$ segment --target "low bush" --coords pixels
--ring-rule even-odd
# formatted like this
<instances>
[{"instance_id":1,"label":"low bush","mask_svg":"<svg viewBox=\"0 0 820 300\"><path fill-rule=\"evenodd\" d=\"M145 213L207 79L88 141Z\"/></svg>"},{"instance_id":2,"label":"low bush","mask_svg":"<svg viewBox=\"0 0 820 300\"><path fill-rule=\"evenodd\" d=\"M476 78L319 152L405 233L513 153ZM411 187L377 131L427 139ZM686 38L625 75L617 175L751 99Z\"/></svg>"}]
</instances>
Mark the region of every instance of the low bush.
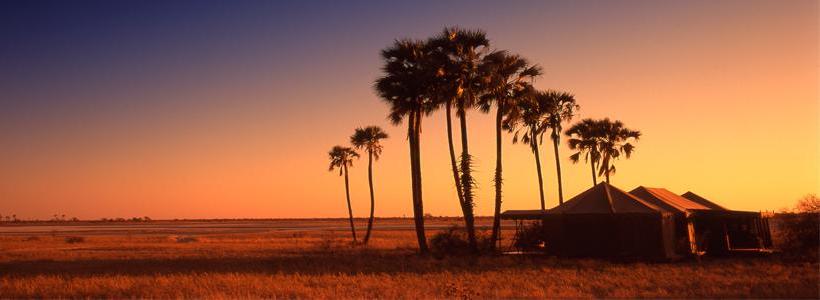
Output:
<instances>
[{"instance_id":1,"label":"low bush","mask_svg":"<svg viewBox=\"0 0 820 300\"><path fill-rule=\"evenodd\" d=\"M490 234L480 230L476 230L476 236L479 253L473 253L469 246L467 231L463 228L455 225L432 236L430 240L430 246L432 254L436 257L441 258L447 256L456 256L476 254L487 253L491 248L491 241Z\"/></svg>"},{"instance_id":2,"label":"low bush","mask_svg":"<svg viewBox=\"0 0 820 300\"><path fill-rule=\"evenodd\" d=\"M524 226L522 229L517 232L514 238L513 246L518 249L524 251L543 251L545 243L545 231L542 222L537 221Z\"/></svg>"},{"instance_id":3,"label":"low bush","mask_svg":"<svg viewBox=\"0 0 820 300\"><path fill-rule=\"evenodd\" d=\"M795 251L810 250L816 252L820 244L820 213L803 212L805 213L788 213L778 215L777 220L779 224L776 236L780 248L785 251Z\"/></svg>"}]
</instances>

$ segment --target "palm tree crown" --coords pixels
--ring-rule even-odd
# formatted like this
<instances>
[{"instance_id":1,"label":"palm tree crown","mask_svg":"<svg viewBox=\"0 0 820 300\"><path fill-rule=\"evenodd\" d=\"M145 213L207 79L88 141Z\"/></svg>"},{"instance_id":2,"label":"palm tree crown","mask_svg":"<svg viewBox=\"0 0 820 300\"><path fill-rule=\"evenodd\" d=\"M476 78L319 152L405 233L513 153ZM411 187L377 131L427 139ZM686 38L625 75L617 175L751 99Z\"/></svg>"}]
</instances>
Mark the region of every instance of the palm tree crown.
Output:
<instances>
[{"instance_id":1,"label":"palm tree crown","mask_svg":"<svg viewBox=\"0 0 820 300\"><path fill-rule=\"evenodd\" d=\"M391 106L388 118L395 126L401 123L405 117L418 110L426 115L432 113L436 108L436 104L430 98L432 84L438 69L432 64L429 53L429 49L424 42L413 40L397 40L392 46L381 51L381 55L385 63L382 69L384 76L376 80L375 89L381 99Z\"/></svg>"},{"instance_id":2,"label":"palm tree crown","mask_svg":"<svg viewBox=\"0 0 820 300\"><path fill-rule=\"evenodd\" d=\"M349 147L338 146L334 146L329 153L330 162L329 171L333 171L334 169L338 168L340 172L340 176L343 175L343 169L347 167L352 167L353 161L354 158L358 158L359 154Z\"/></svg>"},{"instance_id":3,"label":"palm tree crown","mask_svg":"<svg viewBox=\"0 0 820 300\"><path fill-rule=\"evenodd\" d=\"M584 119L577 123L567 130L566 134L569 138L568 142L570 149L579 151L570 156L571 161L578 162L583 154L585 160L591 163L593 170L593 184L595 184L596 176L604 175L609 183L609 175L615 172L615 168L612 161L619 158L623 154L626 158L630 157L635 147L628 141L640 139L641 134L639 131L626 128L621 121L612 121L608 118L598 120ZM597 167L597 175L595 170Z\"/></svg>"},{"instance_id":4,"label":"palm tree crown","mask_svg":"<svg viewBox=\"0 0 820 300\"><path fill-rule=\"evenodd\" d=\"M378 160L383 148L379 141L388 137L387 133L377 126L369 126L362 128L357 128L350 139L353 146L357 149L363 149L372 154L374 159Z\"/></svg>"},{"instance_id":5,"label":"palm tree crown","mask_svg":"<svg viewBox=\"0 0 820 300\"><path fill-rule=\"evenodd\" d=\"M630 158L635 148L629 141L639 139L641 135L640 131L630 129L625 127L621 121L611 121L607 118L599 121L602 135L598 148L602 156L601 166L599 171L599 175L605 175L608 183L610 173L615 173L616 170L613 161L619 158L623 154L627 159Z\"/></svg>"}]
</instances>

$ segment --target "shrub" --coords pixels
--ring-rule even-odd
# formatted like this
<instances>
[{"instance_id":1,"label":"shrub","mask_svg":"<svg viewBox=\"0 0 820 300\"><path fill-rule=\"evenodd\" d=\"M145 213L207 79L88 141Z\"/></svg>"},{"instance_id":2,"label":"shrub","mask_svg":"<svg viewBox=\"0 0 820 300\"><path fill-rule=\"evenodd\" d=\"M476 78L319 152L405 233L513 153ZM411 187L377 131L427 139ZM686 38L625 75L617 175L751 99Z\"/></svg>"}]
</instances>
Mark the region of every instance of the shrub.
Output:
<instances>
[{"instance_id":1,"label":"shrub","mask_svg":"<svg viewBox=\"0 0 820 300\"><path fill-rule=\"evenodd\" d=\"M809 250L816 251L820 245L820 213L812 213L806 212L804 213L794 213L782 214L778 216L779 222L777 236L780 241L780 247L784 250L792 251Z\"/></svg>"},{"instance_id":2,"label":"shrub","mask_svg":"<svg viewBox=\"0 0 820 300\"><path fill-rule=\"evenodd\" d=\"M517 232L514 238L513 246L523 251L533 251L537 250L541 251L544 250L545 240L545 230L542 222L537 221L525 226L521 230Z\"/></svg>"},{"instance_id":3,"label":"shrub","mask_svg":"<svg viewBox=\"0 0 820 300\"><path fill-rule=\"evenodd\" d=\"M65 242L70 244L86 242L84 237L76 236L70 236L65 238Z\"/></svg>"},{"instance_id":4,"label":"shrub","mask_svg":"<svg viewBox=\"0 0 820 300\"><path fill-rule=\"evenodd\" d=\"M454 225L445 230L433 235L430 241L430 245L431 251L435 257L466 255L472 254L469 244L466 230L458 226ZM476 230L476 237L480 254L489 250L491 245L491 240L489 235L484 231Z\"/></svg>"}]
</instances>

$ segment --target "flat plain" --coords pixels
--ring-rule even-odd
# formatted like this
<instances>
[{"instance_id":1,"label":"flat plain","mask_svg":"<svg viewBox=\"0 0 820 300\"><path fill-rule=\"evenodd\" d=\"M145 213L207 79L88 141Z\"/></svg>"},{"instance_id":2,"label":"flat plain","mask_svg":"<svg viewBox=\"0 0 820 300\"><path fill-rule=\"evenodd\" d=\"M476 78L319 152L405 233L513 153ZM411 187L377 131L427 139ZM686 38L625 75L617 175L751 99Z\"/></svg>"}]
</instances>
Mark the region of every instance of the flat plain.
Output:
<instances>
[{"instance_id":1,"label":"flat plain","mask_svg":"<svg viewBox=\"0 0 820 300\"><path fill-rule=\"evenodd\" d=\"M352 245L345 220L309 220L171 221L120 223L89 222L58 224L46 223L18 225L0 225L0 298L241 298L254 297L299 298L528 298L551 297L613 297L688 298L697 297L818 298L819 266L816 260L788 259L781 255L705 259L700 262L689 260L673 262L629 262L516 255L433 258L415 255L415 237L411 219L379 219L369 246ZM434 218L428 222L428 236L456 223L458 219ZM511 222L503 234L506 244L513 235ZM481 219L480 224L486 226L489 220Z\"/></svg>"}]
</instances>

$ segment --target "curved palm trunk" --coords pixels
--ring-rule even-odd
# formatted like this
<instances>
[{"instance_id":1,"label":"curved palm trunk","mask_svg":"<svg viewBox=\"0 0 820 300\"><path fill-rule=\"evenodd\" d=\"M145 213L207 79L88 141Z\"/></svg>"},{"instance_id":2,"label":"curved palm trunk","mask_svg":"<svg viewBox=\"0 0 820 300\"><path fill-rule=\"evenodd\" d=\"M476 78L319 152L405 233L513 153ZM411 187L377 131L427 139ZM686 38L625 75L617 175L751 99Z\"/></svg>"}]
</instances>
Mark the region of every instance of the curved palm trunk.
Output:
<instances>
[{"instance_id":1,"label":"curved palm trunk","mask_svg":"<svg viewBox=\"0 0 820 300\"><path fill-rule=\"evenodd\" d=\"M424 225L423 212L423 204L421 190L420 150L419 144L420 128L420 111L412 112L408 121L409 133L411 168L412 198L413 202L414 220L420 254L425 255L429 253L429 249L427 245Z\"/></svg>"},{"instance_id":2,"label":"curved palm trunk","mask_svg":"<svg viewBox=\"0 0 820 300\"><path fill-rule=\"evenodd\" d=\"M368 220L366 232L363 242L366 246L369 240L371 235L374 218L374 207L375 203L374 196L372 164L373 158L373 153L370 151L368 151L368 176L370 195L370 216Z\"/></svg>"},{"instance_id":3,"label":"curved palm trunk","mask_svg":"<svg viewBox=\"0 0 820 300\"><path fill-rule=\"evenodd\" d=\"M537 170L539 191L540 193L540 198L541 210L545 212L545 202L543 184L543 180L541 168L540 158L538 146L537 141L536 134L534 126L531 130L531 146L535 156Z\"/></svg>"},{"instance_id":4,"label":"curved palm trunk","mask_svg":"<svg viewBox=\"0 0 820 300\"><path fill-rule=\"evenodd\" d=\"M447 100L449 101L445 104L446 110L446 124L449 152L451 164L455 186L457 191L457 195L461 209L463 214L466 214L465 205L459 173L456 159L454 151L454 147L452 130L451 109L452 104L452 100Z\"/></svg>"},{"instance_id":5,"label":"curved palm trunk","mask_svg":"<svg viewBox=\"0 0 820 300\"><path fill-rule=\"evenodd\" d=\"M607 161L608 162L603 165L600 167L604 168L605 179L607 184L611 183L610 182L610 170L608 161L608 157L605 161Z\"/></svg>"},{"instance_id":6,"label":"curved palm trunk","mask_svg":"<svg viewBox=\"0 0 820 300\"><path fill-rule=\"evenodd\" d=\"M553 135L553 144L557 173L558 185L559 205L564 203L563 199L562 182L562 178L560 162L559 149L558 145L559 141L557 137L556 139L554 133Z\"/></svg>"},{"instance_id":7,"label":"curved palm trunk","mask_svg":"<svg viewBox=\"0 0 820 300\"><path fill-rule=\"evenodd\" d=\"M349 221L351 229L351 231L354 243L357 241L356 233L354 224L353 220L353 216L350 198L349 189L349 185L348 172L347 165L343 165L343 168L345 180L345 188L347 203L349 214Z\"/></svg>"},{"instance_id":8,"label":"curved palm trunk","mask_svg":"<svg viewBox=\"0 0 820 300\"><path fill-rule=\"evenodd\" d=\"M461 168L462 175L461 173L462 188L464 200L464 209L465 225L468 236L468 240L471 250L477 253L478 249L475 233L474 218L474 203L472 189L473 181L471 175L471 158L469 154L467 133L466 112L463 108L459 108L458 112L460 121L462 149Z\"/></svg>"},{"instance_id":9,"label":"curved palm trunk","mask_svg":"<svg viewBox=\"0 0 820 300\"><path fill-rule=\"evenodd\" d=\"M500 215L502 200L502 185L503 181L502 172L502 109L497 108L496 125L496 156L495 185L495 203L491 241L491 249L495 251L496 244L500 237Z\"/></svg>"},{"instance_id":10,"label":"curved palm trunk","mask_svg":"<svg viewBox=\"0 0 820 300\"><path fill-rule=\"evenodd\" d=\"M595 162L592 154L590 151L589 158L590 156L589 162L590 160L592 178L593 182L593 187L597 185L597 181L595 169L596 169Z\"/></svg>"}]
</instances>

